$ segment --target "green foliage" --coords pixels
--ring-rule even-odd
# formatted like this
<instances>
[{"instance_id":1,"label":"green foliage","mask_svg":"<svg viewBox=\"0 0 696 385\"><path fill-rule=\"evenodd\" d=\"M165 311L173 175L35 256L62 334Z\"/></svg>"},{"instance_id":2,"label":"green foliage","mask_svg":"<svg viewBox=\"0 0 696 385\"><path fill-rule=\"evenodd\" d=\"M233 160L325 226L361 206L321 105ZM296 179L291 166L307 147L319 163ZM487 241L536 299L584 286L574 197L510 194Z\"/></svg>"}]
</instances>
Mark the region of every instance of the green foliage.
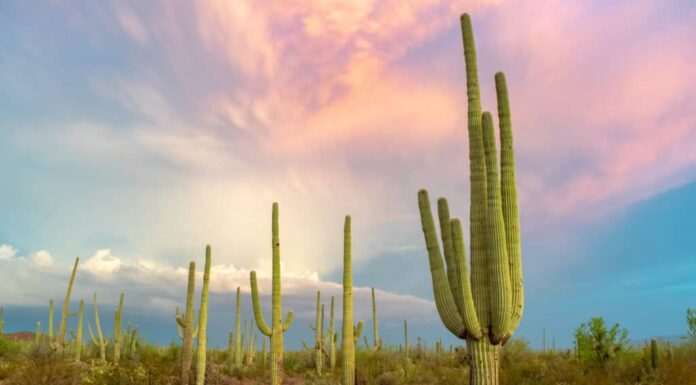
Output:
<instances>
[{"instance_id":1,"label":"green foliage","mask_svg":"<svg viewBox=\"0 0 696 385\"><path fill-rule=\"evenodd\" d=\"M688 335L692 341L696 341L696 309L687 309L686 314L686 319L688 330Z\"/></svg>"},{"instance_id":2,"label":"green foliage","mask_svg":"<svg viewBox=\"0 0 696 385\"><path fill-rule=\"evenodd\" d=\"M627 350L629 340L627 330L620 328L618 323L608 329L602 317L593 317L586 323L582 323L576 330L574 335L576 340L578 358L584 363L596 365L603 367L612 359L620 355Z\"/></svg>"}]
</instances>

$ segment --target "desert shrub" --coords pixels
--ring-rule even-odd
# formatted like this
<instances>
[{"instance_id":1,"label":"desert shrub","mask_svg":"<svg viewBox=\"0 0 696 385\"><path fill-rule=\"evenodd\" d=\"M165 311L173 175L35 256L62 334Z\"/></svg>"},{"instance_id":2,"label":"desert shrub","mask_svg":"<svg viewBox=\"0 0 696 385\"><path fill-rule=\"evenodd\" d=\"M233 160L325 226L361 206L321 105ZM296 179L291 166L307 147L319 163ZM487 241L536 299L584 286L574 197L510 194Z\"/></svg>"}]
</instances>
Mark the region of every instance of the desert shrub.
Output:
<instances>
[{"instance_id":1,"label":"desert shrub","mask_svg":"<svg viewBox=\"0 0 696 385\"><path fill-rule=\"evenodd\" d=\"M575 336L577 347L577 353L578 357L583 363L592 365L605 366L609 360L620 355L627 350L628 344L628 333L626 329L621 329L618 323L608 329L602 317L591 317L588 323L581 324L575 331Z\"/></svg>"}]
</instances>

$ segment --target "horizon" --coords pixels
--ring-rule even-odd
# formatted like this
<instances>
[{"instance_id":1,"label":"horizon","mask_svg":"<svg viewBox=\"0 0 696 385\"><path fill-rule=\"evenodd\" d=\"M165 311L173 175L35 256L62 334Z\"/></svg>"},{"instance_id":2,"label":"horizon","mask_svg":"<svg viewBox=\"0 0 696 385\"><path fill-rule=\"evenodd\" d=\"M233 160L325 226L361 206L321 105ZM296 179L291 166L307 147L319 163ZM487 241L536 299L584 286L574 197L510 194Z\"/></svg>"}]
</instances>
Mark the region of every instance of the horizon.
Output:
<instances>
[{"instance_id":1,"label":"horizon","mask_svg":"<svg viewBox=\"0 0 696 385\"><path fill-rule=\"evenodd\" d=\"M0 136L0 173L4 180L0 197L0 306L5 309L5 331L34 331L35 321L47 322L49 298L61 304L75 256L80 259L71 305L84 298L91 321L91 294L97 291L106 335L112 327L110 313L120 292L125 292L125 319L156 343L177 341L174 310L184 305L188 261L196 260L199 293L205 244L212 245L210 346L223 346L233 325L234 289L242 286L244 317L250 318L249 271L258 271L264 310L270 310L271 204L279 201L284 310L296 311L286 342L294 350L313 337L306 323L313 320L316 289L326 305L333 294L340 310L343 215L353 216L353 273L356 319L363 319L367 336L371 330L369 287L376 288L381 334L388 344L401 344L403 320L431 345L440 337L447 344L464 344L445 329L436 311L417 203L417 190L427 188L432 200L447 196L453 215L462 218L468 243L469 191L466 84L458 15L465 10L473 16L483 109L495 110L493 73L503 71L508 78L518 182L526 306L516 335L540 349L543 328L559 347L572 348L573 330L594 315L627 328L631 341L686 334L685 309L696 308L696 236L696 129L696 76L690 68L696 57L690 43L696 40L696 7L686 1L563 4L533 1L379 2L331 4L319 1L300 4L202 1L196 3L160 1L146 3L111 1L100 3L76 2L39 5L13 0L0 5Z\"/></svg>"}]
</instances>

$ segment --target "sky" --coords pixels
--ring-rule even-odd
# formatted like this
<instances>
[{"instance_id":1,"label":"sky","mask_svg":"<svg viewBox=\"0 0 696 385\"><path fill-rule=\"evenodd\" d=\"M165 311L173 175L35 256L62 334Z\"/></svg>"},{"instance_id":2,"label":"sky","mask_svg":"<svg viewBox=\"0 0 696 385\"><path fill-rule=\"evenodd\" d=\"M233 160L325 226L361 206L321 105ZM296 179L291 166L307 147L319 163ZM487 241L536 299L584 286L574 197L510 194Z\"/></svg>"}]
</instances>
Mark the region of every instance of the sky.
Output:
<instances>
[{"instance_id":1,"label":"sky","mask_svg":"<svg viewBox=\"0 0 696 385\"><path fill-rule=\"evenodd\" d=\"M573 329L593 315L625 326L633 339L685 334L685 310L696 307L696 215L696 49L696 5L691 1L626 1L490 0L222 1L56 1L39 3L9 0L0 3L0 305L5 308L6 331L34 330L36 320L46 324L48 299L62 301L74 258L81 257L73 294L73 306L98 292L102 312L112 311L120 292L126 292L125 316L151 340L164 343L175 340L174 308L184 305L188 261L197 261L199 289L206 243L213 246L210 313L211 345L224 345L233 323L234 289L241 286L245 318L250 316L248 272L258 271L265 310L270 308L270 219L272 202L279 202L284 307L298 315L287 341L293 347L310 338L316 290L321 290L327 307L330 295L341 297L343 217L352 215L356 317L371 320L370 287L376 287L381 331L387 344L400 344L403 319L411 321L411 335L457 343L437 318L417 205L417 190L427 187L432 197L447 196L453 214L468 222L468 148L466 128L466 95L459 15L468 11L474 24L484 109L495 109L494 72L505 71L510 92L518 184L526 297L525 314L516 335L540 347L542 330L560 346L571 346Z\"/></svg>"}]
</instances>

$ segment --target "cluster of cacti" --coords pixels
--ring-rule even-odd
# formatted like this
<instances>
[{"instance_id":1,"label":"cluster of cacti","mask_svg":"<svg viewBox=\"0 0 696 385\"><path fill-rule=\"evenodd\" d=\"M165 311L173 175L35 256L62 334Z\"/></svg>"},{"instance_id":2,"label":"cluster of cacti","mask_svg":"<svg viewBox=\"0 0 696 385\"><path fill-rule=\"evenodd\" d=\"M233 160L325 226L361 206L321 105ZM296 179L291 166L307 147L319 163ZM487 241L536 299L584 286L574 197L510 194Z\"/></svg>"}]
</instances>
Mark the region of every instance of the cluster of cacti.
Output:
<instances>
[{"instance_id":1,"label":"cluster of cacti","mask_svg":"<svg viewBox=\"0 0 696 385\"><path fill-rule=\"evenodd\" d=\"M282 374L283 352L283 334L290 327L293 317L293 312L288 313L283 323L282 316L281 287L280 260L280 253L278 219L278 204L273 202L272 215L272 324L270 328L266 323L261 308L257 285L256 272L252 270L250 277L253 311L259 331L263 334L270 337L271 345L271 384L276 385L281 383Z\"/></svg>"},{"instance_id":2,"label":"cluster of cacti","mask_svg":"<svg viewBox=\"0 0 696 385\"><path fill-rule=\"evenodd\" d=\"M470 359L470 384L498 384L500 345L510 337L521 319L523 307L523 294L519 226L515 180L510 111L505 76L500 72L495 75L501 145L500 176L491 113L481 111L475 48L470 17L464 13L461 20L467 79L469 148L471 191L470 227L471 239L471 281L467 271L462 226L458 219L450 219L447 202L443 197L438 200L440 229L447 271L444 267L427 191L419 191L418 198L423 231L428 252L436 306L444 324L455 336L467 340Z\"/></svg>"}]
</instances>

